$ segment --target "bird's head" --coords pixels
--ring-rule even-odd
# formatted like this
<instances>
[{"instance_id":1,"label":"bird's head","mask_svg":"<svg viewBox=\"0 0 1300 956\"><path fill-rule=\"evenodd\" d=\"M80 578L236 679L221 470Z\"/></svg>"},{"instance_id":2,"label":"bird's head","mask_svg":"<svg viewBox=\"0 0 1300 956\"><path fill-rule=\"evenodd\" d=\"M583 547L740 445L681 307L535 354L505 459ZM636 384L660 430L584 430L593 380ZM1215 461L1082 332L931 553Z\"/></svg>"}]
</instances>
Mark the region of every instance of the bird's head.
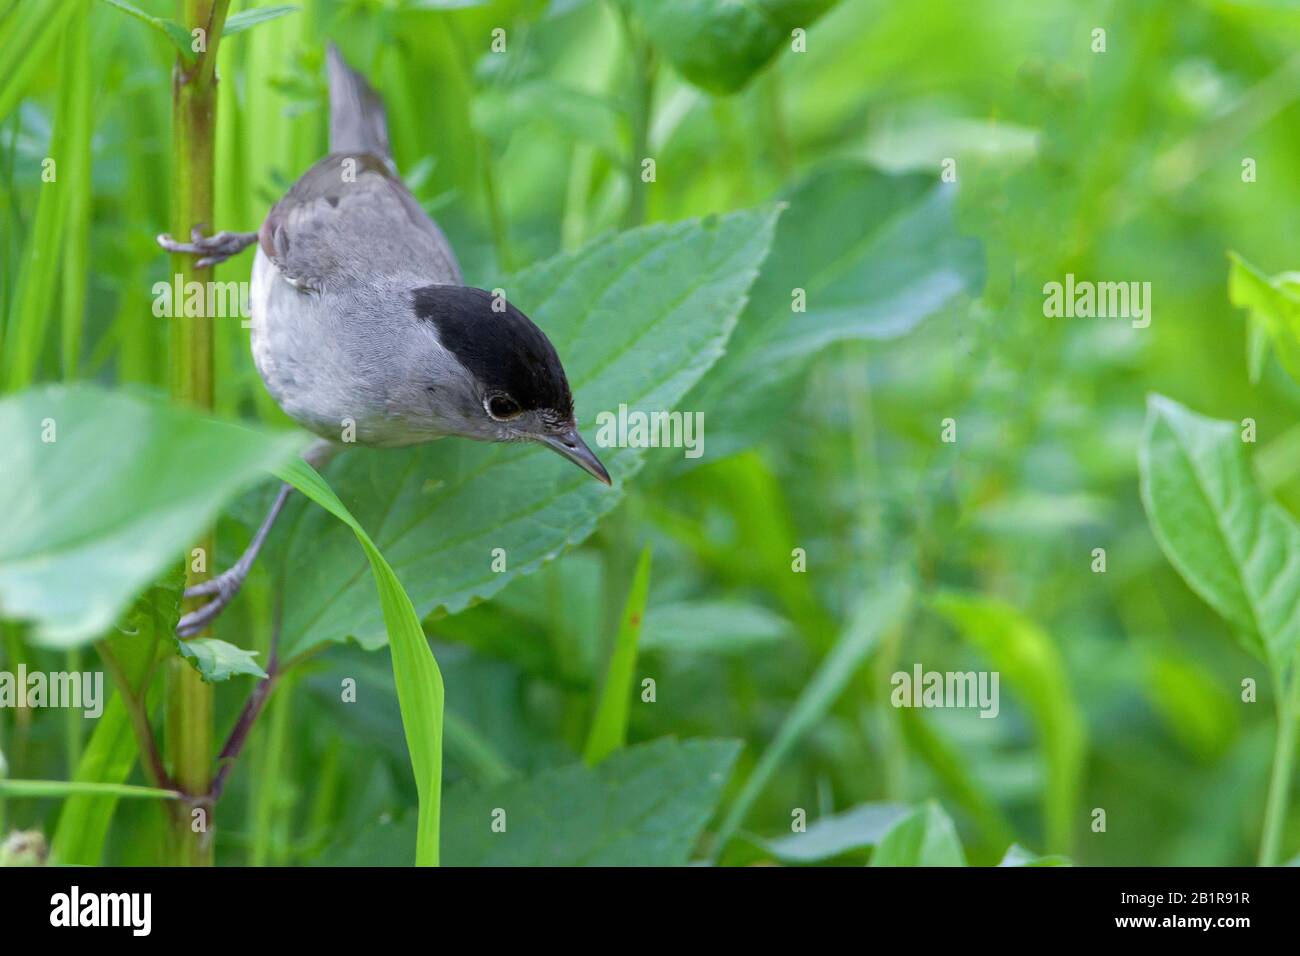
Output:
<instances>
[{"instance_id":1,"label":"bird's head","mask_svg":"<svg viewBox=\"0 0 1300 956\"><path fill-rule=\"evenodd\" d=\"M608 472L583 440L576 427L572 395L563 366L549 339L529 318L503 298L478 288L433 284L412 291L415 317L436 333L440 367L425 388L435 421L454 434L483 441L533 441L547 446L606 484L611 484Z\"/></svg>"}]
</instances>

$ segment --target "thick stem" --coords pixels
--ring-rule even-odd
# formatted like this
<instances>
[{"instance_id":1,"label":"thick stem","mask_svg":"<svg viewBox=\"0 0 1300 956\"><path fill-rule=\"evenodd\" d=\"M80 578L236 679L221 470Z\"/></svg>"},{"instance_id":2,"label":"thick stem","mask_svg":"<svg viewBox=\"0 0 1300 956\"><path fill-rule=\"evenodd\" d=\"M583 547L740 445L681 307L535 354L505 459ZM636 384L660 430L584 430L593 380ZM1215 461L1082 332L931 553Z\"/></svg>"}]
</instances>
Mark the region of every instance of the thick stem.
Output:
<instances>
[{"instance_id":1,"label":"thick stem","mask_svg":"<svg viewBox=\"0 0 1300 956\"><path fill-rule=\"evenodd\" d=\"M173 139L171 199L171 234L183 238L195 227L212 228L216 99L215 60L230 0L177 0L179 19L190 31L201 30L204 49L192 65L178 58L173 73ZM166 717L168 756L176 786L197 800L205 800L212 783L213 689L179 656L169 664ZM212 318L202 316L172 318L170 360L170 392L174 401L210 410L214 399ZM211 807L203 803L204 815L177 814L169 843L170 862L179 865L210 865L212 861L212 832ZM191 256L180 254L172 256L172 272L187 281L209 282L213 270L194 268ZM196 544L204 553L203 572L196 572L191 560L187 587L204 580L215 556L213 535L209 533Z\"/></svg>"},{"instance_id":2,"label":"thick stem","mask_svg":"<svg viewBox=\"0 0 1300 956\"><path fill-rule=\"evenodd\" d=\"M1278 864L1283 829L1287 814L1296 747L1296 730L1297 718L1300 714L1300 653L1291 666L1289 683L1280 685L1279 690L1284 695L1278 706L1278 728L1258 861L1260 866L1273 866Z\"/></svg>"}]
</instances>

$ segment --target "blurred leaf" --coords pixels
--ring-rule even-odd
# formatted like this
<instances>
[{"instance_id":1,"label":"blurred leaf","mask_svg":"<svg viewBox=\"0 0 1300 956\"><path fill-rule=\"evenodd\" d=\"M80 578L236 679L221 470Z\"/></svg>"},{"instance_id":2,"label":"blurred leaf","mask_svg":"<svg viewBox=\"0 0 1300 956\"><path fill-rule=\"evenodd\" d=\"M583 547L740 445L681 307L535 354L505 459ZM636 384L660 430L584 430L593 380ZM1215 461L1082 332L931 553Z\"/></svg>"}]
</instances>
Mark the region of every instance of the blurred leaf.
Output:
<instances>
[{"instance_id":1,"label":"blurred leaf","mask_svg":"<svg viewBox=\"0 0 1300 956\"><path fill-rule=\"evenodd\" d=\"M1251 383L1258 382L1270 342L1277 351L1279 359L1293 379L1300 382L1300 273L1286 273L1270 278L1235 253L1229 253L1230 262L1229 283L1229 300L1235 307L1247 309L1250 323L1248 362Z\"/></svg>"},{"instance_id":2,"label":"blurred leaf","mask_svg":"<svg viewBox=\"0 0 1300 956\"><path fill-rule=\"evenodd\" d=\"M139 705L147 715L150 709L149 681L157 660L170 654L175 641L174 628L180 616L185 577L184 566L177 563L159 582L138 597L115 634L99 645L102 654L110 655L116 668L113 678L127 682L127 693L144 698ZM73 779L80 782L125 783L136 763L139 749L121 687L108 702L79 760ZM113 794L73 794L64 801L52 841L52 855L61 864L95 866L100 864L108 832L116 810L118 796Z\"/></svg>"},{"instance_id":3,"label":"blurred leaf","mask_svg":"<svg viewBox=\"0 0 1300 956\"><path fill-rule=\"evenodd\" d=\"M272 20L290 13L297 12L300 8L293 5L279 5L281 6L259 7L243 11L231 15L227 18L222 33L223 37L232 36L265 22Z\"/></svg>"},{"instance_id":4,"label":"blurred leaf","mask_svg":"<svg viewBox=\"0 0 1300 956\"><path fill-rule=\"evenodd\" d=\"M1045 632L1017 609L998 600L978 595L944 591L933 599L934 608L956 626L961 634L987 657L997 672L1013 687L1027 707L1037 726L1044 764L1043 811L1048 846L1066 853L1072 847L1085 753L1085 727L1059 651Z\"/></svg>"},{"instance_id":5,"label":"blurred leaf","mask_svg":"<svg viewBox=\"0 0 1300 956\"><path fill-rule=\"evenodd\" d=\"M912 814L899 822L881 839L870 860L871 867L966 867L965 855L951 820L938 804L932 801L915 810Z\"/></svg>"},{"instance_id":6,"label":"blurred leaf","mask_svg":"<svg viewBox=\"0 0 1300 956\"><path fill-rule=\"evenodd\" d=\"M1018 844L1012 844L1008 849L1002 860L998 863L998 867L1044 867L1067 866L1072 865L1068 858L1061 856L1040 856L1032 853Z\"/></svg>"},{"instance_id":7,"label":"blurred leaf","mask_svg":"<svg viewBox=\"0 0 1300 956\"><path fill-rule=\"evenodd\" d=\"M34 622L33 640L65 648L89 641L107 631L130 600L177 558L214 519L226 500L296 454L305 442L301 433L271 434L204 418L192 411L80 384L72 387L38 387L0 401L0 443L6 450L6 464L0 479L0 554L0 616Z\"/></svg>"},{"instance_id":8,"label":"blurred leaf","mask_svg":"<svg viewBox=\"0 0 1300 956\"><path fill-rule=\"evenodd\" d=\"M237 675L249 675L265 679L269 676L255 660L256 652L246 650L219 639L204 637L197 637L177 641L182 656L209 682L221 682Z\"/></svg>"},{"instance_id":9,"label":"blurred leaf","mask_svg":"<svg viewBox=\"0 0 1300 956\"><path fill-rule=\"evenodd\" d=\"M1152 529L1165 554L1191 588L1231 624L1244 647L1279 673L1300 640L1300 564L1293 559L1300 551L1300 531L1294 519L1261 491L1246 461L1238 425L1202 417L1170 399L1153 394L1148 401L1147 428L1139 456L1142 496Z\"/></svg>"},{"instance_id":10,"label":"blurred leaf","mask_svg":"<svg viewBox=\"0 0 1300 956\"><path fill-rule=\"evenodd\" d=\"M876 646L885 632L902 624L912 605L913 593L910 583L900 577L887 580L868 593L859 603L849 623L804 688L733 802L718 830L714 852L718 854L743 823L751 807L794 746L824 717L847 685L852 676Z\"/></svg>"},{"instance_id":11,"label":"blurred leaf","mask_svg":"<svg viewBox=\"0 0 1300 956\"><path fill-rule=\"evenodd\" d=\"M197 55L192 48L193 39L188 29L176 21L151 15L125 0L101 0L105 3L147 24L160 32L169 39L183 60L188 64L197 62Z\"/></svg>"},{"instance_id":12,"label":"blurred leaf","mask_svg":"<svg viewBox=\"0 0 1300 956\"><path fill-rule=\"evenodd\" d=\"M392 657L392 664L403 728L419 798L418 827L414 857L417 866L438 865L442 762L444 695L443 680L410 599L388 563L362 527L317 472L302 459L296 459L281 468L277 474L352 530L366 555L378 594Z\"/></svg>"},{"instance_id":13,"label":"blurred leaf","mask_svg":"<svg viewBox=\"0 0 1300 956\"><path fill-rule=\"evenodd\" d=\"M622 613L605 681L584 751L584 759L588 765L595 765L625 745L630 701L635 689L635 667L638 641L648 595L651 561L651 550L648 544L643 548L635 570L631 587Z\"/></svg>"},{"instance_id":14,"label":"blurred leaf","mask_svg":"<svg viewBox=\"0 0 1300 956\"><path fill-rule=\"evenodd\" d=\"M662 739L618 751L594 768L576 764L486 788L459 786L447 791L444 827L446 858L449 865L524 866L677 866L685 864L696 839L716 808L740 747L733 741ZM504 822L504 832L493 832L494 819Z\"/></svg>"},{"instance_id":15,"label":"blurred leaf","mask_svg":"<svg viewBox=\"0 0 1300 956\"><path fill-rule=\"evenodd\" d=\"M726 601L688 601L651 607L647 613L640 645L643 651L733 654L771 645L789 637L793 630L791 623L760 605L730 600Z\"/></svg>"},{"instance_id":16,"label":"blurred leaf","mask_svg":"<svg viewBox=\"0 0 1300 956\"><path fill-rule=\"evenodd\" d=\"M473 122L478 129L502 147L507 145L513 136L533 122L540 120L550 124L576 140L594 145L613 163L623 163L626 152L628 136L622 113L610 100L544 80L534 80L505 88L490 87L476 94L473 103Z\"/></svg>"},{"instance_id":17,"label":"blurred leaf","mask_svg":"<svg viewBox=\"0 0 1300 956\"><path fill-rule=\"evenodd\" d=\"M500 285L549 334L566 366L581 421L589 427L598 411L616 409L621 402L647 409L671 409L717 359L769 245L777 213L771 209L639 229L599 241L576 253L547 260ZM612 491L544 448L447 440L403 450L350 450L331 466L331 481L363 526L369 526L423 618L441 606L453 613L495 594L518 574L531 572L592 533L597 519L616 505L622 485L641 467L645 448L604 449L600 452L616 484ZM297 521L290 541L284 598L284 648L291 657L321 643L354 637L370 648L384 643L362 565L327 522L308 512ZM507 571L492 571L493 549L507 553Z\"/></svg>"},{"instance_id":18,"label":"blurred leaf","mask_svg":"<svg viewBox=\"0 0 1300 956\"><path fill-rule=\"evenodd\" d=\"M809 864L823 862L853 851L874 847L903 818L910 816L911 810L907 805L891 803L867 803L837 814L820 818L807 826L806 831L771 839L746 836L750 840L782 863Z\"/></svg>"},{"instance_id":19,"label":"blurred leaf","mask_svg":"<svg viewBox=\"0 0 1300 956\"><path fill-rule=\"evenodd\" d=\"M703 409L709 422L712 457L754 441L781 419L771 409L794 405L793 386L814 355L833 343L852 340L885 340L904 335L962 294L974 294L983 284L983 254L979 242L957 235L953 212L955 189L935 183L934 176L889 176L861 164L840 163L815 172L786 196L789 205L778 226L772 249L722 361L689 398L685 406ZM806 312L793 312L795 290L804 290Z\"/></svg>"},{"instance_id":20,"label":"blurred leaf","mask_svg":"<svg viewBox=\"0 0 1300 956\"><path fill-rule=\"evenodd\" d=\"M1169 733L1183 744L1193 754L1202 759L1211 760L1220 756L1230 747L1239 729L1238 707L1233 697L1219 687L1214 678L1194 661L1186 658L1185 651L1177 654L1170 651L1152 649L1144 655L1147 674L1146 684L1153 706L1162 719Z\"/></svg>"},{"instance_id":21,"label":"blurred leaf","mask_svg":"<svg viewBox=\"0 0 1300 956\"><path fill-rule=\"evenodd\" d=\"M66 21L75 14L84 16L89 0L25 0L21 4L4 13L4 30L0 34L0 121L5 118L28 92L33 79L41 67L48 67L64 30Z\"/></svg>"},{"instance_id":22,"label":"blurred leaf","mask_svg":"<svg viewBox=\"0 0 1300 956\"><path fill-rule=\"evenodd\" d=\"M791 46L793 28L807 28L835 4L836 0L748 0L720 3L713 0L617 0L625 8L635 13L656 45L687 80L711 92L726 94L739 90L783 48Z\"/></svg>"}]
</instances>

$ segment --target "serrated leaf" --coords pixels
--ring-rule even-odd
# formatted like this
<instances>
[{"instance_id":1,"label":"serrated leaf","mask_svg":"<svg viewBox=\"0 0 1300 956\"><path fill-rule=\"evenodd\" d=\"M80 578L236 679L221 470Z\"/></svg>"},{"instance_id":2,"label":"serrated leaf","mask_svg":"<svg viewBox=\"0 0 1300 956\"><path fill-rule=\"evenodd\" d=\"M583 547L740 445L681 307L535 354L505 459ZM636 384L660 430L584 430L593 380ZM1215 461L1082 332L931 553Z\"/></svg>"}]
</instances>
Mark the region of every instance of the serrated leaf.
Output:
<instances>
[{"instance_id":1,"label":"serrated leaf","mask_svg":"<svg viewBox=\"0 0 1300 956\"><path fill-rule=\"evenodd\" d=\"M1151 527L1166 556L1193 590L1227 620L1246 649L1269 664L1275 675L1280 673L1300 640L1300 530L1293 518L1263 493L1249 467L1237 424L1205 418L1161 395L1149 397L1146 429L1139 455L1142 495Z\"/></svg>"},{"instance_id":2,"label":"serrated leaf","mask_svg":"<svg viewBox=\"0 0 1300 956\"><path fill-rule=\"evenodd\" d=\"M875 341L900 337L962 295L978 292L984 281L983 251L978 241L959 236L954 217L955 189L922 175L889 176L859 163L827 167L808 177L783 198L789 203L778 225L771 251L723 359L687 400L688 407L703 408L709 427L710 456L734 451L759 439L779 418L770 409L794 404L798 379L818 352L835 343L854 340ZM805 312L794 312L794 290L803 290Z\"/></svg>"},{"instance_id":3,"label":"serrated leaf","mask_svg":"<svg viewBox=\"0 0 1300 956\"><path fill-rule=\"evenodd\" d=\"M707 91L724 94L738 91L782 49L790 47L794 28L806 29L835 4L836 0L735 0L726 3L715 0L618 0L623 7L635 13L652 40L684 77Z\"/></svg>"},{"instance_id":4,"label":"serrated leaf","mask_svg":"<svg viewBox=\"0 0 1300 956\"><path fill-rule=\"evenodd\" d=\"M733 741L663 739L618 751L593 769L577 764L484 788L465 786L452 787L446 795L443 831L446 861L451 865L523 866L675 866L685 864L701 830L715 810L740 748ZM492 823L504 811L504 832L493 832Z\"/></svg>"},{"instance_id":5,"label":"serrated leaf","mask_svg":"<svg viewBox=\"0 0 1300 956\"><path fill-rule=\"evenodd\" d=\"M620 403L647 410L671 410L719 357L770 243L778 211L772 209L642 228L596 242L576 253L547 260L498 285L549 334L563 360L574 392L579 421L591 441L596 413L616 410ZM449 439L403 450L349 450L330 467L330 483L390 563L422 619L439 607L455 613L474 601L491 597L517 575L530 572L591 534L598 518L616 505L624 483L643 465L645 448L599 449L616 485L608 489L546 449L522 445L492 445ZM316 512L285 521L296 530L288 543L283 629L284 652L292 656L316 645L353 636L370 648L384 643L382 623L366 578L366 563L346 542L348 532ZM506 572L493 572L493 552L498 547L507 552Z\"/></svg>"},{"instance_id":6,"label":"serrated leaf","mask_svg":"<svg viewBox=\"0 0 1300 956\"><path fill-rule=\"evenodd\" d=\"M964 852L952 821L937 803L930 801L896 824L881 840L870 861L871 867L965 867L966 863Z\"/></svg>"},{"instance_id":7,"label":"serrated leaf","mask_svg":"<svg viewBox=\"0 0 1300 956\"><path fill-rule=\"evenodd\" d=\"M214 683L224 681L236 675L249 675L265 679L269 676L255 660L256 652L248 651L216 638L198 637L177 641L181 655L198 671L205 681Z\"/></svg>"},{"instance_id":8,"label":"serrated leaf","mask_svg":"<svg viewBox=\"0 0 1300 956\"><path fill-rule=\"evenodd\" d=\"M162 574L214 519L226 500L296 454L307 441L301 433L272 434L205 418L193 411L88 385L38 387L0 401L0 444L5 463L0 478L0 618L33 622L33 640L50 645L73 647L106 633L134 596Z\"/></svg>"}]
</instances>

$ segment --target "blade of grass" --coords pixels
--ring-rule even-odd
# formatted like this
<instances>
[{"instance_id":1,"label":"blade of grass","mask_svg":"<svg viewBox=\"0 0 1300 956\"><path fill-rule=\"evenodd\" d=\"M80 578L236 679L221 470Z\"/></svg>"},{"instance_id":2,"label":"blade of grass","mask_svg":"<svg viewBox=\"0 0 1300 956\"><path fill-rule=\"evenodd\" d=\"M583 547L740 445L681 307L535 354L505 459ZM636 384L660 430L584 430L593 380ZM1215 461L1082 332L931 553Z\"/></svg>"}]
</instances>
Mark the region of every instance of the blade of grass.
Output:
<instances>
[{"instance_id":1,"label":"blade of grass","mask_svg":"<svg viewBox=\"0 0 1300 956\"><path fill-rule=\"evenodd\" d=\"M1042 803L1047 850L1068 856L1072 853L1085 751L1083 718L1076 703L1060 653L1046 633L1014 607L989 598L946 591L934 598L934 608L955 626L965 639L986 655L1000 674L1016 689L1037 726L1045 773Z\"/></svg>"},{"instance_id":2,"label":"blade of grass","mask_svg":"<svg viewBox=\"0 0 1300 956\"><path fill-rule=\"evenodd\" d=\"M72 795L108 795L125 798L177 799L181 796L180 792L156 788L112 783L79 781L15 780L0 779L0 793L10 796L34 798L60 798Z\"/></svg>"},{"instance_id":3,"label":"blade of grass","mask_svg":"<svg viewBox=\"0 0 1300 956\"><path fill-rule=\"evenodd\" d=\"M902 578L892 578L875 588L861 601L848 624L801 693L734 801L717 832L712 855L715 861L743 823L751 807L794 746L831 708L858 669L890 628L901 626L911 606L913 592L910 582Z\"/></svg>"},{"instance_id":4,"label":"blade of grass","mask_svg":"<svg viewBox=\"0 0 1300 956\"><path fill-rule=\"evenodd\" d=\"M104 845L119 795L80 793L71 796L64 802L52 842L52 855L61 864L94 866L100 863ZM121 784L127 779L136 761L138 750L127 709L120 694L115 693L106 706L83 753L73 781Z\"/></svg>"},{"instance_id":5,"label":"blade of grass","mask_svg":"<svg viewBox=\"0 0 1300 956\"><path fill-rule=\"evenodd\" d=\"M594 765L625 745L638 642L647 601L651 564L651 550L648 544L642 551L635 570L632 583L621 617L604 685L584 751L584 759L588 765Z\"/></svg>"},{"instance_id":6,"label":"blade of grass","mask_svg":"<svg viewBox=\"0 0 1300 956\"><path fill-rule=\"evenodd\" d=\"M89 220L92 188L91 145L92 130L91 103L93 92L91 79L95 64L89 40L89 17L83 14L72 21L66 33L60 121L62 142L60 176L67 192L64 208L61 314L61 364L64 381L77 377L82 341L82 328L88 277Z\"/></svg>"},{"instance_id":7,"label":"blade of grass","mask_svg":"<svg viewBox=\"0 0 1300 956\"><path fill-rule=\"evenodd\" d=\"M377 588L389 640L400 712L419 799L416 854L416 865L438 865L444 698L443 680L410 598L371 538L315 470L303 460L297 460L279 470L278 475L352 529L367 556Z\"/></svg>"},{"instance_id":8,"label":"blade of grass","mask_svg":"<svg viewBox=\"0 0 1300 956\"><path fill-rule=\"evenodd\" d=\"M33 77L40 68L47 67L68 19L74 15L85 15L89 0L28 0L13 10L7 19L5 32L0 43L0 99L0 119L4 119L29 91Z\"/></svg>"}]
</instances>

